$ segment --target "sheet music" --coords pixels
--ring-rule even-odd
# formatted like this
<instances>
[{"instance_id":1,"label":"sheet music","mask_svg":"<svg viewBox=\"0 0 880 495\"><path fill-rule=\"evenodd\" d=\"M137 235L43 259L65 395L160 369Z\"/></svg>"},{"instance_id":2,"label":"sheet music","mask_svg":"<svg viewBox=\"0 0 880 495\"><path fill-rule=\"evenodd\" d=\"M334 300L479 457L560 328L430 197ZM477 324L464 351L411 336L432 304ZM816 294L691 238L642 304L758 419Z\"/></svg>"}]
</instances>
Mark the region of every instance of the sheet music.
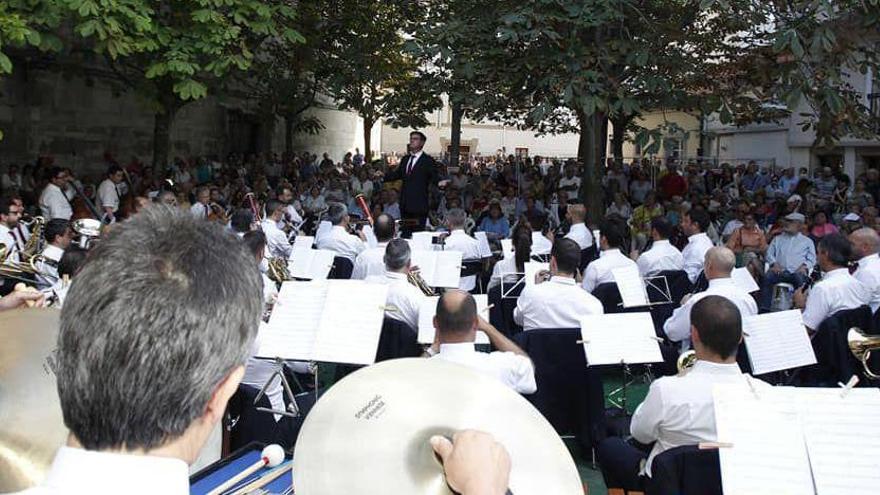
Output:
<instances>
[{"instance_id":1,"label":"sheet music","mask_svg":"<svg viewBox=\"0 0 880 495\"><path fill-rule=\"evenodd\" d=\"M760 289L748 269L744 267L740 268L735 268L730 275L734 285L750 293L757 291Z\"/></svg>"},{"instance_id":2,"label":"sheet music","mask_svg":"<svg viewBox=\"0 0 880 495\"><path fill-rule=\"evenodd\" d=\"M478 242L478 247L480 255L480 258L487 258L492 257L492 253L491 249L486 232L482 231L474 232L474 237Z\"/></svg>"},{"instance_id":3,"label":"sheet music","mask_svg":"<svg viewBox=\"0 0 880 495\"><path fill-rule=\"evenodd\" d=\"M362 230L365 236L368 247L373 248L377 247L378 241L376 237L373 229L371 225L367 224L362 227Z\"/></svg>"},{"instance_id":4,"label":"sheet music","mask_svg":"<svg viewBox=\"0 0 880 495\"><path fill-rule=\"evenodd\" d=\"M294 256L289 262L289 270L292 277L312 280L322 280L326 279L332 267L335 256L335 252L328 250L321 250L310 249L295 251Z\"/></svg>"},{"instance_id":5,"label":"sheet music","mask_svg":"<svg viewBox=\"0 0 880 495\"><path fill-rule=\"evenodd\" d=\"M267 326L260 334L260 340L256 357L279 358L308 361L312 359L313 351L328 289L328 282L298 282L292 281L283 283Z\"/></svg>"},{"instance_id":6,"label":"sheet music","mask_svg":"<svg viewBox=\"0 0 880 495\"><path fill-rule=\"evenodd\" d=\"M325 220L320 222L317 230L315 236L315 241L320 240L324 236L329 234L332 229L332 225L331 222Z\"/></svg>"},{"instance_id":7,"label":"sheet music","mask_svg":"<svg viewBox=\"0 0 880 495\"><path fill-rule=\"evenodd\" d=\"M545 270L549 270L549 263L545 263L529 261L524 264L524 268L525 274L524 276L526 287L530 286L535 285L535 280L536 274L540 272Z\"/></svg>"},{"instance_id":8,"label":"sheet music","mask_svg":"<svg viewBox=\"0 0 880 495\"><path fill-rule=\"evenodd\" d=\"M503 258L508 258L513 257L513 250L512 239L501 239L500 243L502 247Z\"/></svg>"},{"instance_id":9,"label":"sheet music","mask_svg":"<svg viewBox=\"0 0 880 495\"><path fill-rule=\"evenodd\" d=\"M799 388L796 394L814 481L818 495L843 495L876 494L880 485L880 390L873 388L858 388L850 390L845 397L841 397L841 389Z\"/></svg>"},{"instance_id":10,"label":"sheet music","mask_svg":"<svg viewBox=\"0 0 880 495\"><path fill-rule=\"evenodd\" d=\"M436 257L435 268L430 280L428 283L433 287L454 288L458 288L460 284L460 276L462 264L462 253L457 251L438 251L433 253Z\"/></svg>"},{"instance_id":11,"label":"sheet music","mask_svg":"<svg viewBox=\"0 0 880 495\"><path fill-rule=\"evenodd\" d=\"M412 237L409 241L412 250L433 250L433 244L432 239L435 233L422 231L423 232L416 232L412 233Z\"/></svg>"},{"instance_id":12,"label":"sheet music","mask_svg":"<svg viewBox=\"0 0 880 495\"><path fill-rule=\"evenodd\" d=\"M713 389L713 395L717 440L734 444L731 448L719 449L723 491L725 495L814 495L814 490L809 461L796 406L790 391L782 387L759 387L757 397L746 384L716 384Z\"/></svg>"},{"instance_id":13,"label":"sheet music","mask_svg":"<svg viewBox=\"0 0 880 495\"><path fill-rule=\"evenodd\" d=\"M315 238L311 236L298 235L294 240L293 249L294 252L298 250L305 249L310 250L314 244Z\"/></svg>"},{"instance_id":14,"label":"sheet music","mask_svg":"<svg viewBox=\"0 0 880 495\"><path fill-rule=\"evenodd\" d=\"M775 371L784 370L813 364L817 362L811 342L803 324L801 312L797 310L790 310L747 317L743 319L744 338L754 375L759 375Z\"/></svg>"},{"instance_id":15,"label":"sheet music","mask_svg":"<svg viewBox=\"0 0 880 495\"><path fill-rule=\"evenodd\" d=\"M532 232L532 248L531 255L545 255L550 254L552 246L550 240L545 237L542 232Z\"/></svg>"},{"instance_id":16,"label":"sheet music","mask_svg":"<svg viewBox=\"0 0 880 495\"><path fill-rule=\"evenodd\" d=\"M440 296L431 296L424 299L419 309L418 336L418 342L422 344L431 344L434 342L435 332L433 319L436 314L436 306ZM477 307L478 314L488 321L488 311L485 310L488 306L488 295L474 295ZM481 331L477 331L475 342L478 344L489 344L490 342L487 335Z\"/></svg>"},{"instance_id":17,"label":"sheet music","mask_svg":"<svg viewBox=\"0 0 880 495\"><path fill-rule=\"evenodd\" d=\"M581 320L581 334L584 340L585 352L588 366L607 365L626 363L650 363L663 361L650 312L622 313L584 316Z\"/></svg>"},{"instance_id":18,"label":"sheet music","mask_svg":"<svg viewBox=\"0 0 880 495\"><path fill-rule=\"evenodd\" d=\"M327 291L317 336L314 346L314 361L356 364L374 364L384 316L388 286L369 284L358 280L331 280Z\"/></svg>"},{"instance_id":19,"label":"sheet music","mask_svg":"<svg viewBox=\"0 0 880 495\"><path fill-rule=\"evenodd\" d=\"M623 305L626 308L644 306L649 306L646 288L636 265L612 269L612 274L622 299Z\"/></svg>"},{"instance_id":20,"label":"sheet music","mask_svg":"<svg viewBox=\"0 0 880 495\"><path fill-rule=\"evenodd\" d=\"M435 271L437 259L436 252L427 250L411 250L411 267L418 267L421 277L430 285L430 279Z\"/></svg>"}]
</instances>

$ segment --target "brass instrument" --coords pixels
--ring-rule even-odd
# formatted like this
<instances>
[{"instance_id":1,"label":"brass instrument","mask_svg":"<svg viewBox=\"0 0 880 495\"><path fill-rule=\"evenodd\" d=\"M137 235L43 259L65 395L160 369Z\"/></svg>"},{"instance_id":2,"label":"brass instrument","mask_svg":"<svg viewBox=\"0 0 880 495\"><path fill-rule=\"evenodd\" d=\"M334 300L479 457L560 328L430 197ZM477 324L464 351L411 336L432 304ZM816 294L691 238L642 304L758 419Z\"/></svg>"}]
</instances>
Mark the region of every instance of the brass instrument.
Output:
<instances>
[{"instance_id":1,"label":"brass instrument","mask_svg":"<svg viewBox=\"0 0 880 495\"><path fill-rule=\"evenodd\" d=\"M407 279L410 284L413 285L422 291L423 294L427 296L436 296L437 294L435 290L427 284L425 280L421 276L418 270L409 270L407 273Z\"/></svg>"},{"instance_id":2,"label":"brass instrument","mask_svg":"<svg viewBox=\"0 0 880 495\"><path fill-rule=\"evenodd\" d=\"M46 222L44 217L40 216L35 216L28 225L30 232L30 236L27 241L20 254L21 259L30 258L42 252L44 241L42 232Z\"/></svg>"},{"instance_id":3,"label":"brass instrument","mask_svg":"<svg viewBox=\"0 0 880 495\"><path fill-rule=\"evenodd\" d=\"M76 235L73 243L82 249L87 250L96 239L100 237L103 224L99 220L84 218L71 222L71 228Z\"/></svg>"},{"instance_id":4,"label":"brass instrument","mask_svg":"<svg viewBox=\"0 0 880 495\"><path fill-rule=\"evenodd\" d=\"M267 258L268 268L268 275L270 279L277 283L282 283L286 281L292 280L293 277L291 276L287 267L287 262L285 259L278 257Z\"/></svg>"},{"instance_id":5,"label":"brass instrument","mask_svg":"<svg viewBox=\"0 0 880 495\"><path fill-rule=\"evenodd\" d=\"M871 357L871 353L876 350L880 350L880 336L871 336L867 335L858 328L850 328L847 334L847 340L849 348L853 354L861 363L865 371L865 375L871 379L880 379L880 375L873 372L869 367L868 361Z\"/></svg>"},{"instance_id":6,"label":"brass instrument","mask_svg":"<svg viewBox=\"0 0 880 495\"><path fill-rule=\"evenodd\" d=\"M696 354L694 350L688 350L681 354L678 359L676 363L677 369L679 373L682 373L688 371L693 367L697 360Z\"/></svg>"},{"instance_id":7,"label":"brass instrument","mask_svg":"<svg viewBox=\"0 0 880 495\"><path fill-rule=\"evenodd\" d=\"M29 276L41 273L37 266L37 262L43 259L41 253L43 245L42 232L45 222L44 217L34 217L30 223L31 229L31 234L22 250L18 251L19 259L17 262L9 259L15 251L11 250L4 245L0 245L0 278L8 278L18 280L29 284L33 283Z\"/></svg>"}]
</instances>

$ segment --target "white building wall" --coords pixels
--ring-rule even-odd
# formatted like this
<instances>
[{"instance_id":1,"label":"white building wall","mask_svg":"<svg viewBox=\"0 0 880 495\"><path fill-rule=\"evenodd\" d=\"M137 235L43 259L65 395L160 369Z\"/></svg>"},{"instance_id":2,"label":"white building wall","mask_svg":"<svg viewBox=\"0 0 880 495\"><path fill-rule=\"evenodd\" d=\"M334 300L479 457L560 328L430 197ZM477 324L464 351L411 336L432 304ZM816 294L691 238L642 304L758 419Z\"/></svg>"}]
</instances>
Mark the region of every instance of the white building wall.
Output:
<instances>
[{"instance_id":1,"label":"white building wall","mask_svg":"<svg viewBox=\"0 0 880 495\"><path fill-rule=\"evenodd\" d=\"M356 148L363 152L365 148L364 144L363 119L352 112L345 111L329 108L316 107L307 111L306 115L318 117L326 128L316 135L299 134L294 137L294 149L300 152L305 151L321 156L324 152L328 152L333 160L341 161L346 152L354 152ZM375 157L378 153L381 145L383 125L378 123L373 126L371 134L371 147ZM283 148L283 122L280 140L277 136L277 127L275 142L277 148Z\"/></svg>"}]
</instances>

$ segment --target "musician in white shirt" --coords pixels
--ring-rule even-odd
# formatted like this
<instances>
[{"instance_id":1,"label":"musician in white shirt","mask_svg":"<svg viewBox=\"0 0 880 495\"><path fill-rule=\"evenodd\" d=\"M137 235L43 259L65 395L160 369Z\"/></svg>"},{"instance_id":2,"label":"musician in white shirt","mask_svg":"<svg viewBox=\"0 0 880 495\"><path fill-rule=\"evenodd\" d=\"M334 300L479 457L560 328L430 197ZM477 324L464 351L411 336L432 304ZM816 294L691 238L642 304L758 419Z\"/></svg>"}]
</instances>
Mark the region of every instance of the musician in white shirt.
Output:
<instances>
[{"instance_id":1,"label":"musician in white shirt","mask_svg":"<svg viewBox=\"0 0 880 495\"><path fill-rule=\"evenodd\" d=\"M123 182L124 178L124 173L121 167L117 165L113 165L108 169L107 177L99 186L97 193L98 206L103 211L103 218L114 219L115 215L118 210L120 202L120 195L119 184Z\"/></svg>"},{"instance_id":2,"label":"musician in white shirt","mask_svg":"<svg viewBox=\"0 0 880 495\"><path fill-rule=\"evenodd\" d=\"M208 219L210 212L210 189L203 186L197 189L196 194L196 202L191 205L190 211L193 216L200 219Z\"/></svg>"},{"instance_id":3,"label":"musician in white shirt","mask_svg":"<svg viewBox=\"0 0 880 495\"><path fill-rule=\"evenodd\" d=\"M858 266L853 276L871 290L872 294L870 304L872 312L876 312L880 306L880 254L880 236L873 228L863 228L855 231L848 236L852 245L855 256L858 260Z\"/></svg>"},{"instance_id":4,"label":"musician in white shirt","mask_svg":"<svg viewBox=\"0 0 880 495\"><path fill-rule=\"evenodd\" d=\"M317 245L318 249L325 249L333 251L339 256L347 258L354 262L356 258L366 247L362 232L358 232L360 237L348 233L349 219L347 208L344 204L336 202L330 202L328 208L327 215L327 219L332 225L330 232L326 235L320 237L317 241Z\"/></svg>"},{"instance_id":5,"label":"musician in white shirt","mask_svg":"<svg viewBox=\"0 0 880 495\"><path fill-rule=\"evenodd\" d=\"M19 240L14 230L18 224L23 210L10 198L3 198L0 207L0 246L0 251L4 251L1 256L6 256L9 261L21 262L20 255L26 244ZM5 250L1 248L5 246Z\"/></svg>"},{"instance_id":6,"label":"musician in white shirt","mask_svg":"<svg viewBox=\"0 0 880 495\"><path fill-rule=\"evenodd\" d=\"M580 248L574 240L562 238L554 243L550 261L550 280L545 282L536 281L535 285L527 286L521 293L514 311L514 321L525 330L567 328L579 328L581 317L590 314L604 314L603 306L595 297L578 287L575 277L580 261ZM541 279L541 273L536 278Z\"/></svg>"},{"instance_id":7,"label":"musician in white shirt","mask_svg":"<svg viewBox=\"0 0 880 495\"><path fill-rule=\"evenodd\" d=\"M445 239L444 250L449 251L456 251L462 253L462 261L476 261L481 259L481 253L479 247L479 242L464 231L465 224L467 219L466 213L461 208L451 208L446 215L446 223L450 233ZM476 275L461 277L459 289L470 291L474 289L476 285Z\"/></svg>"},{"instance_id":8,"label":"musician in white shirt","mask_svg":"<svg viewBox=\"0 0 880 495\"><path fill-rule=\"evenodd\" d=\"M301 226L304 221L300 213L296 207L297 202L294 201L294 192L290 185L282 185L277 188L276 197L279 201L285 205L283 221L279 223L279 228L283 229L285 225L283 224L290 224L292 228L297 229Z\"/></svg>"},{"instance_id":9,"label":"musician in white shirt","mask_svg":"<svg viewBox=\"0 0 880 495\"><path fill-rule=\"evenodd\" d=\"M613 270L617 268L635 267L636 263L621 252L625 235L624 226L619 221L605 220L600 227L600 244L601 250L599 259L593 261L585 268L582 287L588 292L592 292L600 285L606 283L614 283Z\"/></svg>"},{"instance_id":10,"label":"musician in white shirt","mask_svg":"<svg viewBox=\"0 0 880 495\"><path fill-rule=\"evenodd\" d=\"M592 246L594 242L592 234L589 228L585 225L586 213L586 209L583 205L577 204L568 206L566 215L571 224L568 234L564 236L577 242L582 251Z\"/></svg>"},{"instance_id":11,"label":"musician in white shirt","mask_svg":"<svg viewBox=\"0 0 880 495\"><path fill-rule=\"evenodd\" d=\"M637 262L640 274L644 277L656 274L663 271L681 271L684 267L684 259L681 252L668 241L673 232L673 228L670 222L664 217L657 217L651 221L651 234L653 241L651 248L643 253L638 257Z\"/></svg>"},{"instance_id":12,"label":"musician in white shirt","mask_svg":"<svg viewBox=\"0 0 880 495\"><path fill-rule=\"evenodd\" d=\"M793 300L795 306L803 310L803 322L808 331L815 332L825 319L842 310L854 309L864 305L869 305L873 298L873 288L869 288L850 274L847 266L853 254L852 247L847 239L842 234L834 233L822 237L818 245L817 255L820 268L823 274L822 279L807 292L802 286L794 293Z\"/></svg>"},{"instance_id":13,"label":"musician in white shirt","mask_svg":"<svg viewBox=\"0 0 880 495\"><path fill-rule=\"evenodd\" d=\"M688 237L688 243L683 250L682 254L684 261L684 269L687 273L691 283L695 283L703 269L703 263L706 252L714 245L710 238L705 233L710 224L710 219L708 213L700 209L693 209L682 216L681 226L683 231Z\"/></svg>"},{"instance_id":14,"label":"musician in white shirt","mask_svg":"<svg viewBox=\"0 0 880 495\"><path fill-rule=\"evenodd\" d=\"M530 228L524 224L516 227L513 231L511 236L513 252L495 264L486 290L502 284L502 277L504 282L503 286L505 291L509 290L509 287L518 282L525 272L525 263L530 262L532 240Z\"/></svg>"},{"instance_id":15,"label":"musician in white shirt","mask_svg":"<svg viewBox=\"0 0 880 495\"><path fill-rule=\"evenodd\" d=\"M68 197L64 192L70 179L70 176L67 171L59 167L53 167L50 171L50 181L42 192L39 200L39 204L44 218L48 221L54 218L58 218L69 220L73 213L72 207Z\"/></svg>"},{"instance_id":16,"label":"musician in white shirt","mask_svg":"<svg viewBox=\"0 0 880 495\"><path fill-rule=\"evenodd\" d=\"M69 246L73 238L73 232L70 226L70 222L62 219L54 219L47 222L43 230L43 235L46 241L46 245L42 252L38 262L35 265L38 272L36 276L37 284L37 289L44 290L53 286L59 280L58 271L58 265L65 251Z\"/></svg>"},{"instance_id":17,"label":"musician in white shirt","mask_svg":"<svg viewBox=\"0 0 880 495\"><path fill-rule=\"evenodd\" d=\"M736 263L735 254L728 248L721 246L709 249L706 253L704 262L705 266L705 273L709 284L708 289L688 297L679 308L675 309L672 315L664 324L664 331L669 339L674 342L686 342L691 332L692 320L691 314L695 304L703 298L713 295L721 296L732 302L738 309L743 317L753 316L759 313L755 299L749 293L735 285L731 277L731 273Z\"/></svg>"},{"instance_id":18,"label":"musician in white shirt","mask_svg":"<svg viewBox=\"0 0 880 495\"><path fill-rule=\"evenodd\" d=\"M396 231L396 222L388 214L382 213L375 218L373 227L377 242L376 247L367 248L359 254L355 260L353 269L351 279L360 280L365 279L371 276L383 275L385 271L385 265L384 258L387 245L394 238Z\"/></svg>"},{"instance_id":19,"label":"musician in white shirt","mask_svg":"<svg viewBox=\"0 0 880 495\"><path fill-rule=\"evenodd\" d=\"M382 275L372 275L364 280L368 283L379 283L388 285L385 316L404 323L414 330L418 332L419 310L426 297L420 289L408 282L408 274L411 268L411 251L408 243L402 239L392 239L387 245L383 259L386 268Z\"/></svg>"},{"instance_id":20,"label":"musician in white shirt","mask_svg":"<svg viewBox=\"0 0 880 495\"><path fill-rule=\"evenodd\" d=\"M461 290L451 290L444 293L438 301L434 325L436 330L434 343L428 353L432 358L459 364L470 368L482 374L494 377L517 392L523 394L530 394L537 391L534 366L528 355L514 343L477 314L476 302L470 294ZM488 337L491 344L497 351L489 353L477 352L474 346L477 330L483 331Z\"/></svg>"},{"instance_id":21,"label":"musician in white shirt","mask_svg":"<svg viewBox=\"0 0 880 495\"><path fill-rule=\"evenodd\" d=\"M266 237L267 249L271 257L277 258L288 259L292 253L292 246L286 233L281 230L278 226L279 221L283 217L285 207L280 201L271 199L266 202L266 210L267 216L261 223L262 230Z\"/></svg>"},{"instance_id":22,"label":"musician in white shirt","mask_svg":"<svg viewBox=\"0 0 880 495\"><path fill-rule=\"evenodd\" d=\"M767 388L767 384L742 373L736 361L737 350L742 338L742 318L736 306L724 297L714 295L703 298L694 306L691 316L690 337L693 342L697 359L692 368L676 376L662 377L653 382L644 401L635 411L630 426L632 437L642 444L654 444L649 454L617 437L608 437L598 445L597 454L608 487L636 491L644 491L646 476L650 477L653 459L658 455L675 447L717 441L712 392L714 384L747 384L751 381L753 386Z\"/></svg>"}]
</instances>

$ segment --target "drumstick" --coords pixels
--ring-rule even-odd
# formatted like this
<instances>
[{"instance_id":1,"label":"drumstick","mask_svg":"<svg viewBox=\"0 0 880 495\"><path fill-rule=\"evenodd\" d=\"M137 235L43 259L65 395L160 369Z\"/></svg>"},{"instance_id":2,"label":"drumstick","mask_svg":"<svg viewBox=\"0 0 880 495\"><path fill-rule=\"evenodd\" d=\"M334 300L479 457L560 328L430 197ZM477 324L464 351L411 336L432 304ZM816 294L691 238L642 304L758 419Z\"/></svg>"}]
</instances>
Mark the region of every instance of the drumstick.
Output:
<instances>
[{"instance_id":1,"label":"drumstick","mask_svg":"<svg viewBox=\"0 0 880 495\"><path fill-rule=\"evenodd\" d=\"M218 495L222 493L256 471L266 466L275 467L282 463L285 457L284 451L280 445L276 444L267 445L262 451L260 460L242 471L238 474L226 481L209 492L208 495Z\"/></svg>"},{"instance_id":2,"label":"drumstick","mask_svg":"<svg viewBox=\"0 0 880 495\"><path fill-rule=\"evenodd\" d=\"M254 481L231 493L230 495L242 495L247 494L264 487L288 471L292 468L292 463L287 464L277 468Z\"/></svg>"}]
</instances>

